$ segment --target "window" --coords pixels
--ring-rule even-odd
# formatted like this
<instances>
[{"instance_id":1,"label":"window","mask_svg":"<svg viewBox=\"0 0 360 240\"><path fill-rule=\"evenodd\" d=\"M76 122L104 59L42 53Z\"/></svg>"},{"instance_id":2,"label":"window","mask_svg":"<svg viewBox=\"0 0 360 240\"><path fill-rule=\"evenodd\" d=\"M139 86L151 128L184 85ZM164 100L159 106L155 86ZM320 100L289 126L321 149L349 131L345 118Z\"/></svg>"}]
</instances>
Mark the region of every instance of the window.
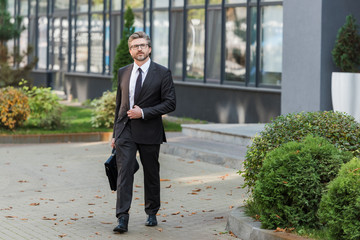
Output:
<instances>
[{"instance_id":1,"label":"window","mask_svg":"<svg viewBox=\"0 0 360 240\"><path fill-rule=\"evenodd\" d=\"M220 83L221 75L221 9L209 9L208 12L208 17L207 48L207 64L206 68L207 72L207 77L206 82L213 83Z\"/></svg>"},{"instance_id":2,"label":"window","mask_svg":"<svg viewBox=\"0 0 360 240\"><path fill-rule=\"evenodd\" d=\"M246 7L238 7L236 8L228 8L226 11L226 40L225 63L225 81L238 82L245 83L246 69L246 32L247 28L246 21Z\"/></svg>"},{"instance_id":3,"label":"window","mask_svg":"<svg viewBox=\"0 0 360 240\"><path fill-rule=\"evenodd\" d=\"M37 55L40 56L39 59L38 64L38 68L43 69L47 69L47 45L48 47L47 40L47 35L48 29L47 25L48 21L47 17L40 17L38 21L38 29L39 33L38 46L38 51Z\"/></svg>"},{"instance_id":4,"label":"window","mask_svg":"<svg viewBox=\"0 0 360 240\"><path fill-rule=\"evenodd\" d=\"M171 17L172 15L171 25L170 46L171 44L170 64L170 68L172 72L173 76L174 79L181 80L183 75L182 76L183 68L183 16L183 12L181 11L173 11Z\"/></svg>"},{"instance_id":5,"label":"window","mask_svg":"<svg viewBox=\"0 0 360 240\"><path fill-rule=\"evenodd\" d=\"M267 6L261 8L261 42L260 65L260 69L261 75L260 80L260 84L265 85L271 85L280 86L281 82L282 62L282 41L283 31L282 6Z\"/></svg>"},{"instance_id":6,"label":"window","mask_svg":"<svg viewBox=\"0 0 360 240\"><path fill-rule=\"evenodd\" d=\"M95 73L101 73L103 69L102 70L103 62L103 15L101 14L93 14L91 17L91 26L90 39L91 43L90 44L90 72Z\"/></svg>"},{"instance_id":7,"label":"window","mask_svg":"<svg viewBox=\"0 0 360 240\"><path fill-rule=\"evenodd\" d=\"M76 25L77 29L76 34L76 71L83 72L87 72L88 60L88 19L87 15L81 15L77 17Z\"/></svg>"},{"instance_id":8,"label":"window","mask_svg":"<svg viewBox=\"0 0 360 240\"><path fill-rule=\"evenodd\" d=\"M187 62L186 69L186 78L194 80L202 80L204 76L204 52L205 32L205 28L204 24L205 18L205 9L188 9L187 28L187 54L186 58Z\"/></svg>"},{"instance_id":9,"label":"window","mask_svg":"<svg viewBox=\"0 0 360 240\"><path fill-rule=\"evenodd\" d=\"M168 41L169 27L169 20L168 11L154 11L153 14L153 26L152 49L152 58L158 63L162 65L167 67L168 65L168 59L169 45Z\"/></svg>"}]
</instances>

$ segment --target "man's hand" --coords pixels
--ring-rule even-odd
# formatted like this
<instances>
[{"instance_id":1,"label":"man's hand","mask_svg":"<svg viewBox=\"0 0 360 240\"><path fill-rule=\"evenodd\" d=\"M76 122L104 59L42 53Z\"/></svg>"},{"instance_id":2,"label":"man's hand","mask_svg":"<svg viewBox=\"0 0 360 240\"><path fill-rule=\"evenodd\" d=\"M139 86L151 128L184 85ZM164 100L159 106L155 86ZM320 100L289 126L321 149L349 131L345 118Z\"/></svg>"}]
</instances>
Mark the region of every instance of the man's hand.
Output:
<instances>
[{"instance_id":1,"label":"man's hand","mask_svg":"<svg viewBox=\"0 0 360 240\"><path fill-rule=\"evenodd\" d=\"M132 109L128 111L127 112L128 117L131 119L137 119L142 118L142 112L140 107L136 105L134 105Z\"/></svg>"},{"instance_id":2,"label":"man's hand","mask_svg":"<svg viewBox=\"0 0 360 240\"><path fill-rule=\"evenodd\" d=\"M114 148L115 148L115 138L112 138L111 143L111 147Z\"/></svg>"}]
</instances>

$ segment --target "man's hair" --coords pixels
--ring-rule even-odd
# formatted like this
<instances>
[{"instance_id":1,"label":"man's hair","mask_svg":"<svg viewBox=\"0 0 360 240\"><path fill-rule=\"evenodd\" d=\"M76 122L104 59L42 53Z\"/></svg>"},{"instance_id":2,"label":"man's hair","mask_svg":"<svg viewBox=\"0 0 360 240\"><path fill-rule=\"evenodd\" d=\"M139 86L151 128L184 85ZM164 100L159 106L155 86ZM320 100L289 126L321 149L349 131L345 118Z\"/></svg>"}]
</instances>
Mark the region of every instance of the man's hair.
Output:
<instances>
[{"instance_id":1,"label":"man's hair","mask_svg":"<svg viewBox=\"0 0 360 240\"><path fill-rule=\"evenodd\" d=\"M150 48L151 46L151 42L150 38L146 33L142 31L139 31L134 33L129 37L128 42L128 46L130 50L131 44L131 42L136 39L142 38L148 41L147 42L147 43Z\"/></svg>"}]
</instances>

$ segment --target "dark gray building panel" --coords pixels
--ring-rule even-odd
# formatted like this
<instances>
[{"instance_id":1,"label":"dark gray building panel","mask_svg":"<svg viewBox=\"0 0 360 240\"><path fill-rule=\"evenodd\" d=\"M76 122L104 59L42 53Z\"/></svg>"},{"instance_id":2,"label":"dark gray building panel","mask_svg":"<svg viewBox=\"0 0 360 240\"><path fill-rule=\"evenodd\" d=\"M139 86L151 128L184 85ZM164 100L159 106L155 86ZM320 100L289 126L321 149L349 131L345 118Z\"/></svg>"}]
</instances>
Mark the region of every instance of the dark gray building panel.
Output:
<instances>
[{"instance_id":1,"label":"dark gray building panel","mask_svg":"<svg viewBox=\"0 0 360 240\"><path fill-rule=\"evenodd\" d=\"M227 123L260 123L268 122L273 118L280 114L280 101L281 95L280 90L249 88L244 87L214 86L210 85L186 83L182 82L175 82L177 98L177 109L171 114L180 117L190 117L198 119L206 120L210 122Z\"/></svg>"}]
</instances>

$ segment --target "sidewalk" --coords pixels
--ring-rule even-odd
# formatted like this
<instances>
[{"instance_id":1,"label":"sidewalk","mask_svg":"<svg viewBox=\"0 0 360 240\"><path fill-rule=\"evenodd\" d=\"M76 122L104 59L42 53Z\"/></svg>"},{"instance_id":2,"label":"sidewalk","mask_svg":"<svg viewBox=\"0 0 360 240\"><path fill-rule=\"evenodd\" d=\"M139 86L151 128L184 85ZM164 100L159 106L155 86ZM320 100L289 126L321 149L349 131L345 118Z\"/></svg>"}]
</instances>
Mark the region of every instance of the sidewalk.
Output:
<instances>
[{"instance_id":1,"label":"sidewalk","mask_svg":"<svg viewBox=\"0 0 360 240\"><path fill-rule=\"evenodd\" d=\"M180 239L236 239L225 231L227 218L233 208L242 205L246 195L246 191L240 187L243 178L236 174L236 169L227 168L203 162L186 159L166 154L160 154L161 170L161 190L162 204L158 219L159 225L152 228L144 226L146 216L143 210L143 181L141 169L135 176L135 183L132 207L130 215L129 232L124 234L113 234L112 229L116 226L115 209L116 194L110 191L103 164L110 153L110 145L105 142L95 142L91 143L32 144L22 145L0 145L0 239L142 239Z\"/></svg>"}]
</instances>

